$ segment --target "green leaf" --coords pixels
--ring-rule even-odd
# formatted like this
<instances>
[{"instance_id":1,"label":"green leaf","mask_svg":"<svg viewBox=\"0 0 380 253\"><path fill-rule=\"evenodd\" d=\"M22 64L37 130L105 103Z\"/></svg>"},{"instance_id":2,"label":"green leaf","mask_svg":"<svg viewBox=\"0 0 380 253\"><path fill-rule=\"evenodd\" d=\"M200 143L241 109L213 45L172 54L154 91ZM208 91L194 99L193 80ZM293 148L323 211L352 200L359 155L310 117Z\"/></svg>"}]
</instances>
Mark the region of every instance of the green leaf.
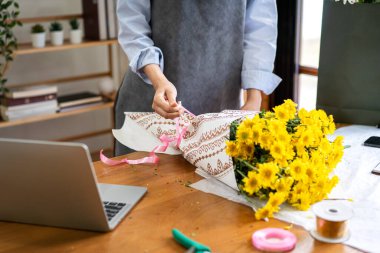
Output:
<instances>
[{"instance_id":1,"label":"green leaf","mask_svg":"<svg viewBox=\"0 0 380 253\"><path fill-rule=\"evenodd\" d=\"M12 1L9 1L4 4L5 8L3 9L5 9L9 8L12 4Z\"/></svg>"}]
</instances>

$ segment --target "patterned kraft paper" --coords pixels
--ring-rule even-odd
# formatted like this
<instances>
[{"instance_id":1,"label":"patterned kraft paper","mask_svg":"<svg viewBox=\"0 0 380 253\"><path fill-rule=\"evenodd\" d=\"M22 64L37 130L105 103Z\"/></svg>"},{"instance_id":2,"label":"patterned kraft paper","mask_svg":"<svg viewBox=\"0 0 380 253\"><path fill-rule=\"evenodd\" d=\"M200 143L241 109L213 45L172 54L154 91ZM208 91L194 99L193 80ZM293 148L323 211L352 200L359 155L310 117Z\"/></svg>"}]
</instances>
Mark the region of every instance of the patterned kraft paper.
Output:
<instances>
[{"instance_id":1,"label":"patterned kraft paper","mask_svg":"<svg viewBox=\"0 0 380 253\"><path fill-rule=\"evenodd\" d=\"M194 117L186 113L181 116L180 126L183 127L183 124L189 124L186 132L178 148L171 146L167 149L166 154L177 155L181 154L188 161L196 167L231 187L237 190L232 160L225 152L226 142L229 138L231 122L242 117L253 117L257 112L242 111L234 110L227 110L220 113L212 113L204 114ZM117 130L113 130L114 137L122 144L134 150L150 152L157 146L161 144L159 137L164 134L168 136L174 136L176 133L176 126L174 120L166 119L155 113L135 112L126 112L125 122L122 128Z\"/></svg>"}]
</instances>

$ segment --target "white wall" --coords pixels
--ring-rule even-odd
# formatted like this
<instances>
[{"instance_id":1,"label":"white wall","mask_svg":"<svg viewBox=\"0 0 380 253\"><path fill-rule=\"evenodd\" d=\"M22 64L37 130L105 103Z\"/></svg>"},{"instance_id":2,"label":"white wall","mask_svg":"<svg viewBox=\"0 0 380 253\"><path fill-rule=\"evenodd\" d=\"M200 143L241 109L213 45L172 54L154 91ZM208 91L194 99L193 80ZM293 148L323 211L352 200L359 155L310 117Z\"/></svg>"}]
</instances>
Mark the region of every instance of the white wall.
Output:
<instances>
[{"instance_id":1,"label":"white wall","mask_svg":"<svg viewBox=\"0 0 380 253\"><path fill-rule=\"evenodd\" d=\"M104 72L108 70L108 51L106 46L87 48L17 56L15 60L12 64L7 75L9 87L19 84L45 80L100 72ZM14 127L0 129L0 137L53 140L71 136L76 136L83 133L106 129L112 127L112 110L107 109L105 110L47 121L30 124ZM29 17L47 16L77 14L82 12L81 0L19 0L21 12L20 18ZM98 88L99 79L92 79L83 81L61 84L59 86L59 95L78 92L87 90L97 92ZM118 86L126 66L126 57L116 45L113 50L114 60L115 84L115 88ZM100 136L84 140L78 140L89 145L91 151L96 151L102 148L106 149L112 147L113 143L113 136L110 134ZM30 28L32 24L26 24L21 28L16 28L15 33L20 43L30 42ZM67 21L61 21L64 25L66 38L68 36L69 26ZM44 27L48 30L49 23L43 23Z\"/></svg>"}]
</instances>

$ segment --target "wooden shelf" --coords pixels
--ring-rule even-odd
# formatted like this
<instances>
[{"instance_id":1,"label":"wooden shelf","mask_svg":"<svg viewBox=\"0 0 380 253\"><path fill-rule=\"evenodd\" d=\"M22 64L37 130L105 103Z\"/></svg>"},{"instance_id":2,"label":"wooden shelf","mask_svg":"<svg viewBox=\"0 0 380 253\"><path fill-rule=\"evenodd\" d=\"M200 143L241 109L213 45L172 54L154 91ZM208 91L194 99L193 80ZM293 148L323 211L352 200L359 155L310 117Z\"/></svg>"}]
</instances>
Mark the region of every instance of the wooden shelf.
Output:
<instances>
[{"instance_id":1,"label":"wooden shelf","mask_svg":"<svg viewBox=\"0 0 380 253\"><path fill-rule=\"evenodd\" d=\"M60 20L70 20L75 18L78 19L83 17L83 15L81 14L72 14L70 15L62 15L52 16L38 17L24 18L20 18L19 21L23 23L40 23L53 21Z\"/></svg>"},{"instance_id":2,"label":"wooden shelf","mask_svg":"<svg viewBox=\"0 0 380 253\"><path fill-rule=\"evenodd\" d=\"M17 50L14 51L14 56L23 55L50 52L66 50L84 48L88 47L101 46L105 46L110 45L117 44L118 41L115 39L111 40L95 41L85 41L79 44L71 44L70 42L66 41L63 45L59 46L54 46L49 43L46 44L46 47L42 48L34 48L31 43L21 44L19 45Z\"/></svg>"},{"instance_id":3,"label":"wooden shelf","mask_svg":"<svg viewBox=\"0 0 380 253\"><path fill-rule=\"evenodd\" d=\"M110 129L106 129L92 132L79 135L67 137L66 138L56 139L55 141L65 142L69 142L81 139L84 139L99 136L101 135L112 134L112 128L108 128Z\"/></svg>"},{"instance_id":4,"label":"wooden shelf","mask_svg":"<svg viewBox=\"0 0 380 253\"><path fill-rule=\"evenodd\" d=\"M35 116L30 117L13 121L0 121L0 128L3 128L17 126L26 124L39 122L44 121L61 118L80 114L105 109L112 108L114 104L113 102L105 102L107 103L92 106L81 109L65 112L47 115Z\"/></svg>"},{"instance_id":5,"label":"wooden shelf","mask_svg":"<svg viewBox=\"0 0 380 253\"><path fill-rule=\"evenodd\" d=\"M79 81L104 77L108 77L113 75L112 74L109 70L108 72L101 72L88 74L77 76L73 76L69 77L52 79L43 81L31 82L23 84L13 84L9 86L11 87L23 87L41 85L53 85L63 83L70 83L75 81Z\"/></svg>"}]
</instances>

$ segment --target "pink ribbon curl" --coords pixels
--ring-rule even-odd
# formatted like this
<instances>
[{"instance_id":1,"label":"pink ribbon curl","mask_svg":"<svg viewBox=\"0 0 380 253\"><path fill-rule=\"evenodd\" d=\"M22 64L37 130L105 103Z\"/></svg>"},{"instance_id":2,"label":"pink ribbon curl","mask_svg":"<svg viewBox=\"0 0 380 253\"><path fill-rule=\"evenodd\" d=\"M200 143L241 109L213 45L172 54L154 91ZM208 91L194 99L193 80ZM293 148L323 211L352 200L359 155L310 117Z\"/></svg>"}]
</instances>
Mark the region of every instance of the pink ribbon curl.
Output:
<instances>
[{"instance_id":1,"label":"pink ribbon curl","mask_svg":"<svg viewBox=\"0 0 380 253\"><path fill-rule=\"evenodd\" d=\"M175 136L171 137L164 134L159 138L162 143L162 145L157 146L150 152L148 156L140 159L134 160L127 159L127 158L119 160L112 160L107 157L103 154L103 150L100 151L100 158L103 163L107 165L114 166L119 165L124 163L133 165L140 164L159 164L159 158L156 154L156 152L165 152L170 144L174 144L178 148L187 130L189 124L184 124L183 128L180 125L180 118L174 119L176 126L176 132ZM184 111L195 117L196 116L183 107Z\"/></svg>"}]
</instances>

